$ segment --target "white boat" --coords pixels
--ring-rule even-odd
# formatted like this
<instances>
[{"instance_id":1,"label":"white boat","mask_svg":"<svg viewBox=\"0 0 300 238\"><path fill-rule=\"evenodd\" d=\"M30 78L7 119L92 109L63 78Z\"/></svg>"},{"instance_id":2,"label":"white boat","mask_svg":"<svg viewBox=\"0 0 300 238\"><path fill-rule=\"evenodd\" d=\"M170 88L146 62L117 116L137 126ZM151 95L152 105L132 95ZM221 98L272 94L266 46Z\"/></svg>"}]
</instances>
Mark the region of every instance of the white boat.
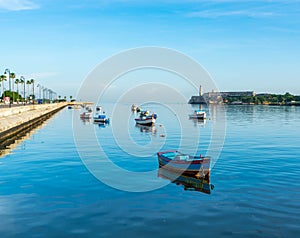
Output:
<instances>
[{"instance_id":1,"label":"white boat","mask_svg":"<svg viewBox=\"0 0 300 238\"><path fill-rule=\"evenodd\" d=\"M132 104L131 109L132 111L136 111L137 110L137 106L134 104Z\"/></svg>"},{"instance_id":2,"label":"white boat","mask_svg":"<svg viewBox=\"0 0 300 238\"><path fill-rule=\"evenodd\" d=\"M137 105L133 104L131 107L131 110L134 112L140 112L141 111L141 107L140 109Z\"/></svg>"},{"instance_id":3,"label":"white boat","mask_svg":"<svg viewBox=\"0 0 300 238\"><path fill-rule=\"evenodd\" d=\"M93 120L94 118L94 123L109 123L110 119L109 121L109 118L105 117L107 116L103 114L99 115L94 116Z\"/></svg>"},{"instance_id":4,"label":"white boat","mask_svg":"<svg viewBox=\"0 0 300 238\"><path fill-rule=\"evenodd\" d=\"M155 124L157 116L157 114L155 114L149 115L149 111L143 111L142 113L141 111L139 118L135 118L136 123L142 125L147 126L151 126Z\"/></svg>"},{"instance_id":5,"label":"white boat","mask_svg":"<svg viewBox=\"0 0 300 238\"><path fill-rule=\"evenodd\" d=\"M193 119L206 119L206 112L201 110L195 110L194 113L189 115L190 118Z\"/></svg>"}]
</instances>

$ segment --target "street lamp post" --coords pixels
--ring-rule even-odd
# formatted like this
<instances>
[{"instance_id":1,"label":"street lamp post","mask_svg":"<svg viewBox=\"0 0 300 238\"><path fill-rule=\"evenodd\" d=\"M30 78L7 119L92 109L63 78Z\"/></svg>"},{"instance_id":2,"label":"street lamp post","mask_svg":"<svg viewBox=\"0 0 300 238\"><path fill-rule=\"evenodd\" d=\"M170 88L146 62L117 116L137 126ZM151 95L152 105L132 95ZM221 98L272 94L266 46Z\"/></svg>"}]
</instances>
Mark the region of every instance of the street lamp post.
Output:
<instances>
[{"instance_id":1,"label":"street lamp post","mask_svg":"<svg viewBox=\"0 0 300 238\"><path fill-rule=\"evenodd\" d=\"M45 88L43 89L44 99L48 98L47 97L47 90L49 89ZM45 99L45 101L46 101L46 100Z\"/></svg>"},{"instance_id":2,"label":"street lamp post","mask_svg":"<svg viewBox=\"0 0 300 238\"><path fill-rule=\"evenodd\" d=\"M41 98L41 87L42 87L39 83L37 86L39 89L39 101Z\"/></svg>"},{"instance_id":3,"label":"street lamp post","mask_svg":"<svg viewBox=\"0 0 300 238\"><path fill-rule=\"evenodd\" d=\"M42 103L44 103L44 87L42 85L41 88L42 96L41 94L42 99Z\"/></svg>"},{"instance_id":4,"label":"street lamp post","mask_svg":"<svg viewBox=\"0 0 300 238\"><path fill-rule=\"evenodd\" d=\"M10 70L9 69L5 69L4 74L8 74L9 84L9 90L11 94L11 85ZM11 108L12 104L13 97L12 100L10 98L10 104L9 104Z\"/></svg>"},{"instance_id":5,"label":"street lamp post","mask_svg":"<svg viewBox=\"0 0 300 238\"><path fill-rule=\"evenodd\" d=\"M51 101L51 97L52 91L53 90L49 89L48 90L49 104Z\"/></svg>"}]
</instances>

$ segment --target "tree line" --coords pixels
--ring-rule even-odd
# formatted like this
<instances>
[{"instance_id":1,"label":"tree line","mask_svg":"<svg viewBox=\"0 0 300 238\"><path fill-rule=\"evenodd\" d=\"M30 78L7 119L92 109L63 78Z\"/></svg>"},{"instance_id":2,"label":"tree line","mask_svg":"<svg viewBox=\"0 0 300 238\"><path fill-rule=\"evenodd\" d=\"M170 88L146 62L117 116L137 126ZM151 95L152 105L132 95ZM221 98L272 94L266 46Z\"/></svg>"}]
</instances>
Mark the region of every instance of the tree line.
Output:
<instances>
[{"instance_id":1,"label":"tree line","mask_svg":"<svg viewBox=\"0 0 300 238\"><path fill-rule=\"evenodd\" d=\"M17 77L15 73L10 71L9 69L5 69L4 73L0 75L0 102L4 102L4 100L8 99L10 104L17 103L34 103L38 99L40 103L48 103L58 101L66 101L67 97L65 96L63 97L59 95L57 98L57 93L50 89L38 83L36 83L35 79L31 78L26 80L24 76ZM72 101L72 96L70 96L70 101ZM35 90L35 86L38 88Z\"/></svg>"},{"instance_id":2,"label":"tree line","mask_svg":"<svg viewBox=\"0 0 300 238\"><path fill-rule=\"evenodd\" d=\"M298 95L293 95L288 92L284 93L286 94L260 94L253 96L245 96L223 97L223 102L225 103L232 104L236 103L253 104L270 104L283 105L288 104L294 102L300 102L300 96Z\"/></svg>"}]
</instances>

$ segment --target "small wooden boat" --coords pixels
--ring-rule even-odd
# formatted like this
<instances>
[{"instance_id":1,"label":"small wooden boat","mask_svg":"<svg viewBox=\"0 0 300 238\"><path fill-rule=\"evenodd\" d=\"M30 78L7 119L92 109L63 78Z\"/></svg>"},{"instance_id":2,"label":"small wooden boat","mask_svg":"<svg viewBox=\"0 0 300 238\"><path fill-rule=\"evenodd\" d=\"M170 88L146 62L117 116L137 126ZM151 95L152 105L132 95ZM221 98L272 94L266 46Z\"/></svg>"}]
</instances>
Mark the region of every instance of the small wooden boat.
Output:
<instances>
[{"instance_id":1,"label":"small wooden boat","mask_svg":"<svg viewBox=\"0 0 300 238\"><path fill-rule=\"evenodd\" d=\"M198 156L193 156L181 153L179 151L175 150L166 150L168 151L159 152L157 153L159 165L161 167L172 170L182 172L180 173L185 173L192 174L199 177L203 177L210 174L210 157L203 157L202 155Z\"/></svg>"},{"instance_id":2,"label":"small wooden boat","mask_svg":"<svg viewBox=\"0 0 300 238\"><path fill-rule=\"evenodd\" d=\"M109 123L110 119L105 116L107 115L102 114L100 115L98 115L94 116L93 121L94 119L94 123Z\"/></svg>"},{"instance_id":3,"label":"small wooden boat","mask_svg":"<svg viewBox=\"0 0 300 238\"><path fill-rule=\"evenodd\" d=\"M137 109L137 106L134 104L132 104L131 109L134 113Z\"/></svg>"},{"instance_id":4,"label":"small wooden boat","mask_svg":"<svg viewBox=\"0 0 300 238\"><path fill-rule=\"evenodd\" d=\"M189 115L190 118L193 119L206 119L206 112L201 110L195 110L194 113Z\"/></svg>"},{"instance_id":5,"label":"small wooden boat","mask_svg":"<svg viewBox=\"0 0 300 238\"><path fill-rule=\"evenodd\" d=\"M136 123L140 125L149 126L151 126L155 124L157 118L157 114L148 115L150 114L149 111L142 111L141 113L140 111L140 115L139 118L135 118Z\"/></svg>"},{"instance_id":6,"label":"small wooden boat","mask_svg":"<svg viewBox=\"0 0 300 238\"><path fill-rule=\"evenodd\" d=\"M84 113L80 114L80 118L83 119L88 119L92 118L92 113L90 112L82 112Z\"/></svg>"},{"instance_id":7,"label":"small wooden boat","mask_svg":"<svg viewBox=\"0 0 300 238\"><path fill-rule=\"evenodd\" d=\"M87 106L86 107L85 109L88 110L86 111L91 113L93 111L91 107Z\"/></svg>"},{"instance_id":8,"label":"small wooden boat","mask_svg":"<svg viewBox=\"0 0 300 238\"><path fill-rule=\"evenodd\" d=\"M140 112L141 111L141 107L140 109L137 105L133 104L131 107L131 110L134 112Z\"/></svg>"},{"instance_id":9,"label":"small wooden boat","mask_svg":"<svg viewBox=\"0 0 300 238\"><path fill-rule=\"evenodd\" d=\"M162 168L159 168L158 173L158 177L169 180L177 185L182 185L184 188L184 190L192 191L196 191L208 194L210 194L212 189L214 189L214 185L210 183L210 178L209 174L206 176L201 178L187 174L183 173L183 174L166 169Z\"/></svg>"}]
</instances>

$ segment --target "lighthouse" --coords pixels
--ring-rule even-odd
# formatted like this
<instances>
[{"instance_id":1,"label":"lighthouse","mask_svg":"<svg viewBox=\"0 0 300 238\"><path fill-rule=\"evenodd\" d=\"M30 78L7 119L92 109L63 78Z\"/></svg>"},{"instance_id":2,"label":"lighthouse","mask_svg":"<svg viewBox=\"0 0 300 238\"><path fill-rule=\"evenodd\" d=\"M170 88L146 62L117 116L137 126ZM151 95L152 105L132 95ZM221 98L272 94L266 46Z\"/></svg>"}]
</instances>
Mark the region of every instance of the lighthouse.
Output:
<instances>
[{"instance_id":1,"label":"lighthouse","mask_svg":"<svg viewBox=\"0 0 300 238\"><path fill-rule=\"evenodd\" d=\"M202 85L200 85L199 92L199 96L202 96Z\"/></svg>"}]
</instances>

